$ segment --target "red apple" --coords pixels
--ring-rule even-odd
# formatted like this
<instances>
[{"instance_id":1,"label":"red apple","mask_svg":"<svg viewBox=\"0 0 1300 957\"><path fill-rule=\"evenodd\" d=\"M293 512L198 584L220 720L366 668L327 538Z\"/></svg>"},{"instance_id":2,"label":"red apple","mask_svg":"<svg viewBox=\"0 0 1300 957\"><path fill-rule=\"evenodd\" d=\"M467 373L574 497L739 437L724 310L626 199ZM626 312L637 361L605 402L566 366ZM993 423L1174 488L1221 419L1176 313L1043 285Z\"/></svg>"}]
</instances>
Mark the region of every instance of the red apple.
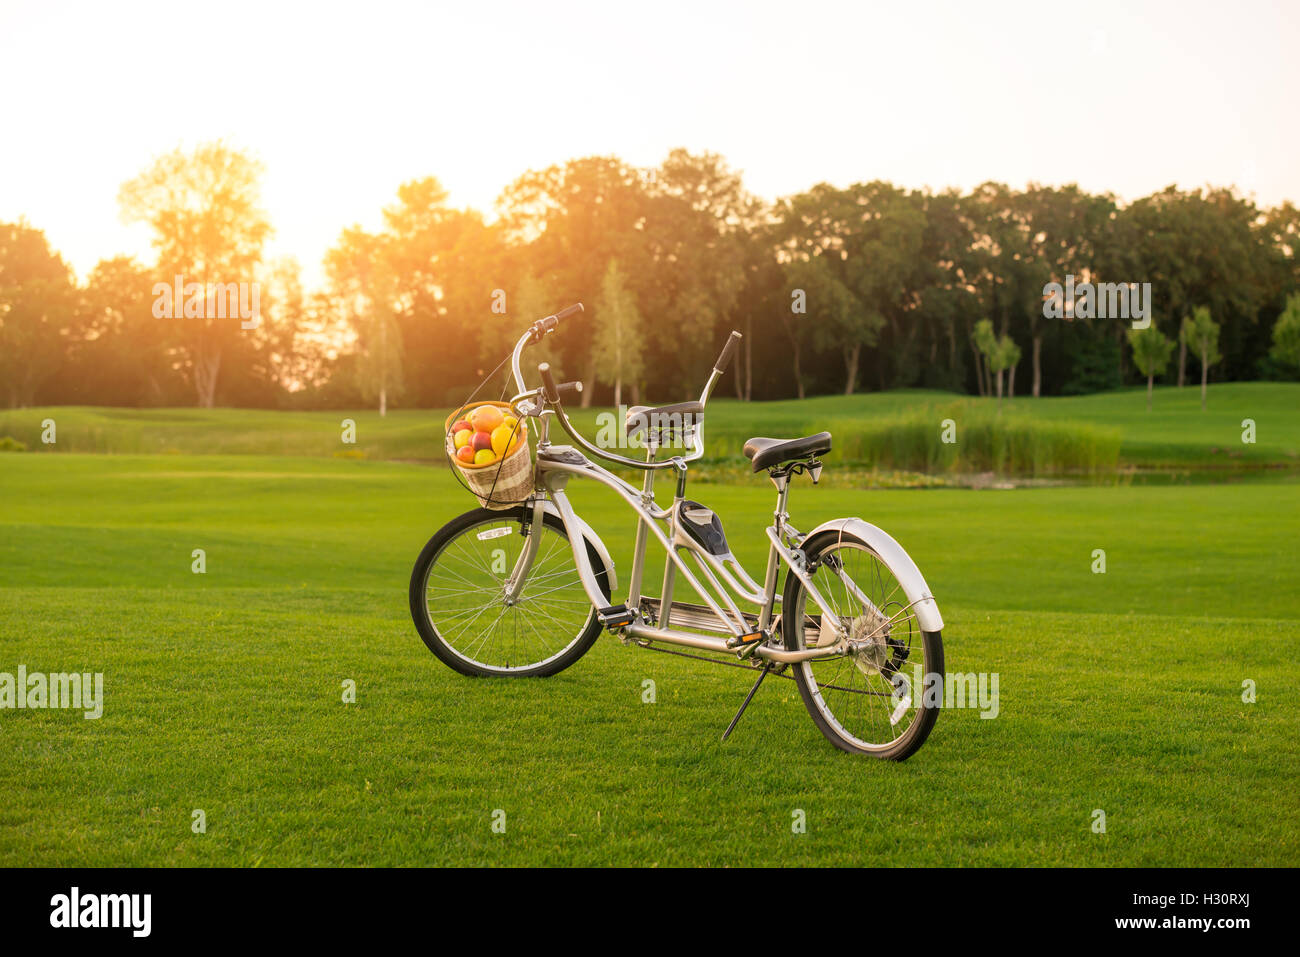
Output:
<instances>
[{"instance_id":1,"label":"red apple","mask_svg":"<svg viewBox=\"0 0 1300 957\"><path fill-rule=\"evenodd\" d=\"M486 449L490 451L492 447L491 434L485 431L476 431L471 438L469 445L476 451Z\"/></svg>"},{"instance_id":2,"label":"red apple","mask_svg":"<svg viewBox=\"0 0 1300 957\"><path fill-rule=\"evenodd\" d=\"M473 431L472 427L466 419L462 419L455 422L452 426L450 431L453 436L461 430L468 430Z\"/></svg>"},{"instance_id":3,"label":"red apple","mask_svg":"<svg viewBox=\"0 0 1300 957\"><path fill-rule=\"evenodd\" d=\"M457 459L466 464L473 464L474 460L474 449L468 444L456 450L456 455Z\"/></svg>"}]
</instances>

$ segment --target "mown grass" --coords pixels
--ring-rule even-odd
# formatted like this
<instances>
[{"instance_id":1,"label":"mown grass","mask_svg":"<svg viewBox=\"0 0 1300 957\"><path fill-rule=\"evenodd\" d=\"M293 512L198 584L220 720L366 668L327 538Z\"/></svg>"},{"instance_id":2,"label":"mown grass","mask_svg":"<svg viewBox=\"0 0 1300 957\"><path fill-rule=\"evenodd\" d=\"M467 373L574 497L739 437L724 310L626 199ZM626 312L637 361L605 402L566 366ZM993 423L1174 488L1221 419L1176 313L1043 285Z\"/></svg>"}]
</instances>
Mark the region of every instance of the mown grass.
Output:
<instances>
[{"instance_id":1,"label":"mown grass","mask_svg":"<svg viewBox=\"0 0 1300 957\"><path fill-rule=\"evenodd\" d=\"M0 865L65 864L834 864L1295 865L1300 862L1300 691L1300 559L1295 487L1278 485L859 492L799 485L791 502L800 528L839 514L859 514L894 533L923 568L944 612L948 671L999 673L1000 716L986 721L974 710L946 710L923 751L902 766L854 758L834 750L813 727L791 682L769 681L729 743L717 739L749 684L743 673L601 642L573 668L547 681L472 681L434 660L415 635L405 607L408 570L425 538L469 502L445 471L408 464L285 457L23 455L0 457L0 670L104 671L107 702L98 722L63 711L0 711ZM772 489L759 481L697 490L724 518L737 555L758 566ZM632 529L625 512L602 490L572 490L625 571ZM207 574L191 574L191 550L207 550ZM342 703L341 682L357 681L357 704ZM191 832L193 809L207 812L207 834ZM1092 574L1095 548L1106 549L1107 573ZM1093 810L1106 811L1107 833L1092 832ZM792 833L793 811L806 812L807 834ZM657 703L642 703L644 680L656 681ZM1258 688L1256 704L1241 701L1246 678ZM491 830L495 810L506 811L506 833Z\"/></svg>"},{"instance_id":2,"label":"mown grass","mask_svg":"<svg viewBox=\"0 0 1300 957\"><path fill-rule=\"evenodd\" d=\"M1119 467L1234 469L1300 466L1300 383L1227 383L1211 386L1209 411L1200 411L1198 389L1157 388L1154 409L1147 413L1145 390L1124 390L1092 396L1005 400L999 412L995 400L910 390L849 396L820 396L801 401L743 403L719 397L711 403L705 425L706 449L712 462L736 461L742 443L751 435L794 436L830 429L836 437L832 461L872 468L947 473L984 470L1017 475L1102 472ZM0 437L11 436L32 451L192 454L296 455L441 462L439 433L447 410L398 410L381 419L375 412L279 412L255 410L61 408L0 411ZM571 414L586 435L596 436L609 410L574 409ZM55 420L58 440L53 446L41 442L43 420ZM356 423L356 444L342 442L344 419ZM945 418L954 420L956 443L941 442ZM1244 420L1255 422L1255 442L1243 442Z\"/></svg>"}]
</instances>

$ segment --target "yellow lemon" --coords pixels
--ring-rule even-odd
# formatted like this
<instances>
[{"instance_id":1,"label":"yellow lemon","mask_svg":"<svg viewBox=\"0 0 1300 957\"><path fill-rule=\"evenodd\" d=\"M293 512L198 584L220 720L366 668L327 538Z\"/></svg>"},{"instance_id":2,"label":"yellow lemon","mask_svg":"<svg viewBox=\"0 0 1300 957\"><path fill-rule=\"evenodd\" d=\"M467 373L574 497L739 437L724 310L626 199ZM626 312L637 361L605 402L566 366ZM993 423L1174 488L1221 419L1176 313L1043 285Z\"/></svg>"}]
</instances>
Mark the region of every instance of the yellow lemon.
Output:
<instances>
[{"instance_id":1,"label":"yellow lemon","mask_svg":"<svg viewBox=\"0 0 1300 957\"><path fill-rule=\"evenodd\" d=\"M475 465L480 465L489 464L497 460L497 454L490 449L481 449L475 453L474 462Z\"/></svg>"},{"instance_id":2,"label":"yellow lemon","mask_svg":"<svg viewBox=\"0 0 1300 957\"><path fill-rule=\"evenodd\" d=\"M511 440L513 435L511 428L504 424L495 429L491 434L491 445L494 452L498 455L504 455L511 444Z\"/></svg>"},{"instance_id":3,"label":"yellow lemon","mask_svg":"<svg viewBox=\"0 0 1300 957\"><path fill-rule=\"evenodd\" d=\"M455 433L454 438L454 445L456 449L460 449L468 444L473 434L472 430L467 429L463 429Z\"/></svg>"}]
</instances>

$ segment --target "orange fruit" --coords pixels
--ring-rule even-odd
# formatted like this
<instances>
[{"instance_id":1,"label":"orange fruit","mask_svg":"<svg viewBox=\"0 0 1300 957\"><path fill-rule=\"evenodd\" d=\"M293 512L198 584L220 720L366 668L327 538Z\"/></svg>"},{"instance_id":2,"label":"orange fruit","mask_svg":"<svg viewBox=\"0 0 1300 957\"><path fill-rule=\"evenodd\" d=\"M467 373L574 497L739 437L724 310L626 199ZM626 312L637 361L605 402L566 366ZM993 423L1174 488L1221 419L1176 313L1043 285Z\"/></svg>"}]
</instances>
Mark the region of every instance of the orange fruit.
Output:
<instances>
[{"instance_id":1,"label":"orange fruit","mask_svg":"<svg viewBox=\"0 0 1300 957\"><path fill-rule=\"evenodd\" d=\"M481 406L473 411L469 417L469 422L476 431L491 432L502 424L504 417L501 411L496 406Z\"/></svg>"},{"instance_id":2,"label":"orange fruit","mask_svg":"<svg viewBox=\"0 0 1300 957\"><path fill-rule=\"evenodd\" d=\"M473 449L467 445L465 445L457 449L456 456L459 461L465 464L473 464L475 454Z\"/></svg>"}]
</instances>

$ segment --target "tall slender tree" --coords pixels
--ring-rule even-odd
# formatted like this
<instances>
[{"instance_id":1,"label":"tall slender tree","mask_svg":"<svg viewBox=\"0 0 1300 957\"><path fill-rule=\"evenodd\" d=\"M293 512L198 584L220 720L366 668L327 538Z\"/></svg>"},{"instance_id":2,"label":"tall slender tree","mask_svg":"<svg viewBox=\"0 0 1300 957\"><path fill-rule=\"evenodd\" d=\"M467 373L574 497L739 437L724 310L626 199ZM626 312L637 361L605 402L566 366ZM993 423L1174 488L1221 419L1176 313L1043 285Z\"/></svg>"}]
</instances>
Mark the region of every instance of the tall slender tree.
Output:
<instances>
[{"instance_id":1,"label":"tall slender tree","mask_svg":"<svg viewBox=\"0 0 1300 957\"><path fill-rule=\"evenodd\" d=\"M1159 375L1163 375L1172 355L1174 342L1158 330L1153 320L1150 325L1140 329L1130 327L1126 334L1132 350L1134 364L1147 379L1147 410L1151 411L1152 403L1154 378Z\"/></svg>"},{"instance_id":2,"label":"tall slender tree","mask_svg":"<svg viewBox=\"0 0 1300 957\"><path fill-rule=\"evenodd\" d=\"M1220 360L1219 341L1220 327L1212 318L1208 307L1198 306L1191 317L1185 319L1182 328L1183 340L1199 359L1201 368L1201 406L1204 411L1207 406L1207 384L1209 367Z\"/></svg>"}]
</instances>

